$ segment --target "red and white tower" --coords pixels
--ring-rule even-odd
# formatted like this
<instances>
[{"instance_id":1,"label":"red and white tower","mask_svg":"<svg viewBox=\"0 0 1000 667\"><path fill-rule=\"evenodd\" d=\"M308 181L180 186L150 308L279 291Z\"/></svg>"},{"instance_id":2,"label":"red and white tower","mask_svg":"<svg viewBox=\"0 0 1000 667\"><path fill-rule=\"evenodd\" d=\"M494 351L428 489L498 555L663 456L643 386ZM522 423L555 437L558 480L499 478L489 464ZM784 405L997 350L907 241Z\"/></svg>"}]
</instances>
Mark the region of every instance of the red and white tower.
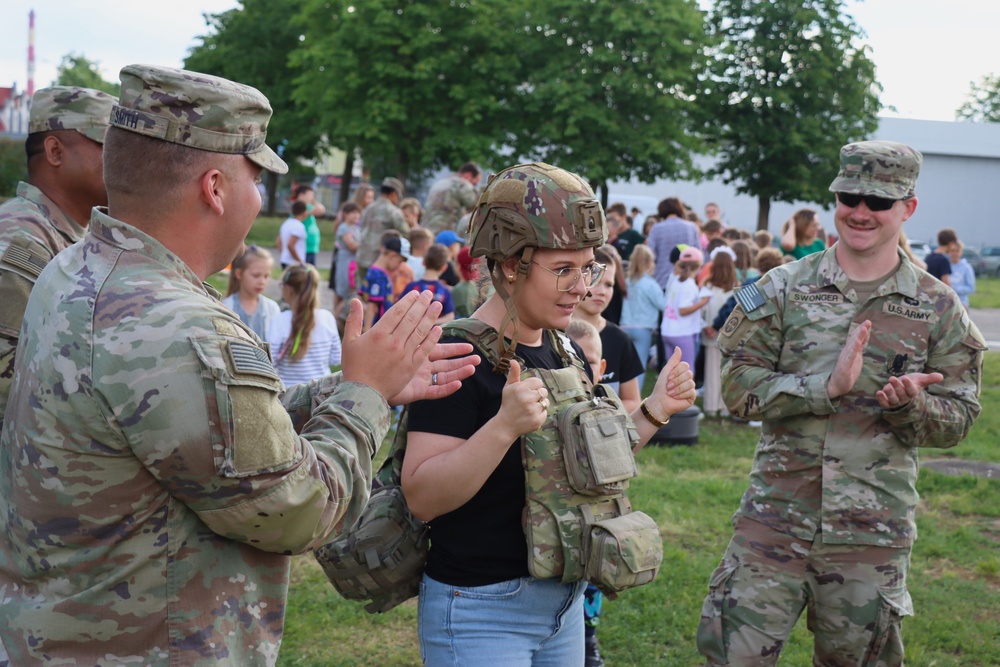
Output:
<instances>
[{"instance_id":1,"label":"red and white tower","mask_svg":"<svg viewBox=\"0 0 1000 667\"><path fill-rule=\"evenodd\" d=\"M35 42L35 14L33 8L29 13L29 29L28 52L27 77L27 95L29 99L33 96L34 90L35 54L34 44Z\"/></svg>"}]
</instances>

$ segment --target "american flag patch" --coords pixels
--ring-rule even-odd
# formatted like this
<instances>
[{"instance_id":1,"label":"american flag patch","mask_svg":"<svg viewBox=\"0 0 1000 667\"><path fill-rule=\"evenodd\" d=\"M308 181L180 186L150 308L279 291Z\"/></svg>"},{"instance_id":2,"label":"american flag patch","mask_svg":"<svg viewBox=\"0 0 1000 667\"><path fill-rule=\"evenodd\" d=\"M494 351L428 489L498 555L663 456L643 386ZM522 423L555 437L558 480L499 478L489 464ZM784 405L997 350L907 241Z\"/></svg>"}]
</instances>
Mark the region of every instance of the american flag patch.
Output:
<instances>
[{"instance_id":1,"label":"american flag patch","mask_svg":"<svg viewBox=\"0 0 1000 667\"><path fill-rule=\"evenodd\" d=\"M764 297L758 289L756 283L752 283L737 290L734 294L736 299L744 311L749 313L764 305L765 301Z\"/></svg>"},{"instance_id":2,"label":"american flag patch","mask_svg":"<svg viewBox=\"0 0 1000 667\"><path fill-rule=\"evenodd\" d=\"M237 341L228 341L227 349L233 372L237 373L259 375L275 380L279 379L277 374L266 351L254 345Z\"/></svg>"},{"instance_id":3,"label":"american flag patch","mask_svg":"<svg viewBox=\"0 0 1000 667\"><path fill-rule=\"evenodd\" d=\"M48 259L33 252L29 249L13 242L7 249L0 261L28 272L32 275L37 277L46 266Z\"/></svg>"}]
</instances>

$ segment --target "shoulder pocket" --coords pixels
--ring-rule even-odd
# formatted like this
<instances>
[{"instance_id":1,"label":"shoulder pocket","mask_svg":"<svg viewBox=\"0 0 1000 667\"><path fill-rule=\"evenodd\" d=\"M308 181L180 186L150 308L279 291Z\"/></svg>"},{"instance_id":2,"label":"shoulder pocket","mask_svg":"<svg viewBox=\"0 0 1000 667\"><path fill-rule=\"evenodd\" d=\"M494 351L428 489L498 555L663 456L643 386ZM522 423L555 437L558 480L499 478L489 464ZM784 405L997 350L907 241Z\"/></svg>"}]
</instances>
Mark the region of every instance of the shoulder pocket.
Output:
<instances>
[{"instance_id":1,"label":"shoulder pocket","mask_svg":"<svg viewBox=\"0 0 1000 667\"><path fill-rule=\"evenodd\" d=\"M29 239L19 237L12 240L0 259L0 334L14 339L18 338L28 298L38 276L52 257L42 245Z\"/></svg>"},{"instance_id":2,"label":"shoulder pocket","mask_svg":"<svg viewBox=\"0 0 1000 667\"><path fill-rule=\"evenodd\" d=\"M279 399L283 386L265 349L248 340L221 336L192 339L192 344L204 368L209 415L218 419L211 429L216 449L215 460L220 474L230 477L240 477L280 471L297 464L302 455L291 419Z\"/></svg>"}]
</instances>

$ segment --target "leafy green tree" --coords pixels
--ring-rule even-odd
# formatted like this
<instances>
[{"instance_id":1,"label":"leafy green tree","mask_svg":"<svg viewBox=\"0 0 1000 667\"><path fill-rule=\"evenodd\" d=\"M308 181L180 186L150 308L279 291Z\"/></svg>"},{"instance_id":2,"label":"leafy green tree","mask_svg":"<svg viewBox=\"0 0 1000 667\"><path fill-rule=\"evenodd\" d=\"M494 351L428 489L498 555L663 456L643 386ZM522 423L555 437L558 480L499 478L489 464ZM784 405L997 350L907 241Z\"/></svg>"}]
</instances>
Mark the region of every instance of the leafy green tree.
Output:
<instances>
[{"instance_id":1,"label":"leafy green tree","mask_svg":"<svg viewBox=\"0 0 1000 667\"><path fill-rule=\"evenodd\" d=\"M875 79L875 68L859 27L843 11L843 0L717 0L709 16L709 34L717 40L706 84L706 134L712 136L719 158L715 171L727 183L737 183L736 191L758 197L758 228L766 230L771 202L800 200L826 204L830 198L827 188L834 174L833 165L841 145L867 137L877 126L880 86Z\"/></svg>"},{"instance_id":2,"label":"leafy green tree","mask_svg":"<svg viewBox=\"0 0 1000 667\"><path fill-rule=\"evenodd\" d=\"M274 112L268 128L267 143L287 162L315 158L324 145L323 129L312 110L293 101L294 80L299 73L295 66L289 63L289 57L299 44L302 35L292 19L302 11L303 0L284 0L278 3L267 0L243 0L242 6L214 15L204 15L210 30L191 51L185 61L185 68L219 76L255 87L267 97ZM269 195L266 210L274 214L277 176L268 172L267 190Z\"/></svg>"},{"instance_id":3,"label":"leafy green tree","mask_svg":"<svg viewBox=\"0 0 1000 667\"><path fill-rule=\"evenodd\" d=\"M1000 122L1000 75L994 74L986 74L977 82L970 83L970 91L966 100L956 113L956 120L979 122Z\"/></svg>"},{"instance_id":4,"label":"leafy green tree","mask_svg":"<svg viewBox=\"0 0 1000 667\"><path fill-rule=\"evenodd\" d=\"M89 88L103 91L118 97L121 84L105 81L101 75L98 68L99 63L88 59L82 54L69 53L63 57L57 69L57 75L53 85L76 86Z\"/></svg>"},{"instance_id":5,"label":"leafy green tree","mask_svg":"<svg viewBox=\"0 0 1000 667\"><path fill-rule=\"evenodd\" d=\"M298 24L305 37L291 60L301 72L296 81L295 102L317 113L333 144L358 150L367 165L380 165L381 170L404 179L447 164L454 167L469 159L489 162L498 152L512 110L509 101L521 67L515 49L513 26L516 18L509 3L474 0L450 0L442 3L416 0L306 0Z\"/></svg>"},{"instance_id":6,"label":"leafy green tree","mask_svg":"<svg viewBox=\"0 0 1000 667\"><path fill-rule=\"evenodd\" d=\"M629 2L598 1L582 5L575 0L550 0L544 3L523 3L527 11L517 42L520 59L525 63L524 80L513 103L517 108L514 143L516 154L543 160L577 172L601 188L606 199L606 181L636 178L647 183L663 177L688 178L695 174L691 154L702 149L692 115L699 74L704 69L704 19L694 0L633 0Z\"/></svg>"}]
</instances>

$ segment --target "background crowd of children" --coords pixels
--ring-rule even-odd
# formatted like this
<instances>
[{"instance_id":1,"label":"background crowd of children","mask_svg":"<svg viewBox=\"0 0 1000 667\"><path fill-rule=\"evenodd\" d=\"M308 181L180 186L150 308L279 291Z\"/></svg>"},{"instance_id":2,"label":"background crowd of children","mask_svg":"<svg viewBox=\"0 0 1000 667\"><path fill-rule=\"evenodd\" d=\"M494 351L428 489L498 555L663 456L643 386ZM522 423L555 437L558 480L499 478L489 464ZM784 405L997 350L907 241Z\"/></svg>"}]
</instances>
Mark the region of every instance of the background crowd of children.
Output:
<instances>
[{"instance_id":1,"label":"background crowd of children","mask_svg":"<svg viewBox=\"0 0 1000 667\"><path fill-rule=\"evenodd\" d=\"M641 212L616 202L607 207L609 242L597 252L598 261L609 267L574 316L591 324L600 335L606 364L601 380L615 388L627 407L640 401L647 369L661 367L665 349L680 347L684 359L697 367L703 411L709 417L728 415L720 394L720 361L716 340L720 326L734 307L733 291L758 279L768 268L821 251L836 240L826 237L815 209L800 209L786 222L777 238L765 230L754 233L726 223L715 203L706 204L704 221L677 197L664 198L656 212L640 220ZM417 198L400 199L398 207L411 230L405 236L392 229L382 234L377 258L360 275L356 255L362 234L360 223L363 211L377 199L374 187L362 183L351 200L342 204L332 224L335 243L327 286L332 295L332 315L319 306L320 274L296 268L314 265L325 211L310 186L297 187L275 245L284 274L280 285L285 317L277 302L262 296L274 264L270 252L254 247L233 264L226 302L258 335L272 343L281 376L298 379L325 371L326 363L339 364L340 335L348 301L355 296L365 301L365 330L375 323L403 294L411 290L430 290L443 307L440 323L471 315L488 290L479 277L485 275L456 230L447 229L434 233L420 224L425 212ZM961 261L961 243L946 234L940 248L946 264L953 250L952 279L965 300L971 288Z\"/></svg>"}]
</instances>

